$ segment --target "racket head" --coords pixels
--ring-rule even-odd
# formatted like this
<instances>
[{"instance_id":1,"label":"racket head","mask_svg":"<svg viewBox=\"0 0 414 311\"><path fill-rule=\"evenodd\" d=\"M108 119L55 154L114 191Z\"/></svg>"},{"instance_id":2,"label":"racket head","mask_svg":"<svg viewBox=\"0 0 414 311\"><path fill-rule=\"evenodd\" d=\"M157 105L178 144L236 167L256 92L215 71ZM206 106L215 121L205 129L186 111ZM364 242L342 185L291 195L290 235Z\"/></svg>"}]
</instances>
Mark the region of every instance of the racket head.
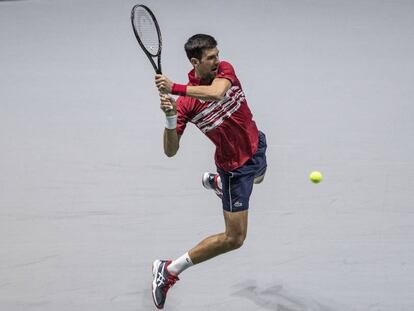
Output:
<instances>
[{"instance_id":1,"label":"racket head","mask_svg":"<svg viewBox=\"0 0 414 311\"><path fill-rule=\"evenodd\" d=\"M161 73L161 62L162 40L160 28L155 16L151 10L145 5L140 4L134 6L131 11L131 21L134 33L137 40L139 44L143 50L150 60L154 68L157 73ZM156 66L153 58L158 58Z\"/></svg>"}]
</instances>

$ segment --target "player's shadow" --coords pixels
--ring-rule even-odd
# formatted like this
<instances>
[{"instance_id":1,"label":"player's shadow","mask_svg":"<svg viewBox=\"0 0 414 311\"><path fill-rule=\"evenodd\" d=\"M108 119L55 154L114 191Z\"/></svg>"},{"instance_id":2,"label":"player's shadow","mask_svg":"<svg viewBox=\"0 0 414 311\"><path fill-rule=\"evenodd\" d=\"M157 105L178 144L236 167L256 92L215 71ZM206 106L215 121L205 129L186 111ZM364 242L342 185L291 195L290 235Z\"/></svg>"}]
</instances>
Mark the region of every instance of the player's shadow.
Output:
<instances>
[{"instance_id":1,"label":"player's shadow","mask_svg":"<svg viewBox=\"0 0 414 311\"><path fill-rule=\"evenodd\" d=\"M340 309L331 307L316 301L314 299L297 296L290 293L280 284L273 285L265 288L260 288L255 281L245 281L247 282L234 286L239 289L231 295L242 297L252 301L258 306L260 310L285 311L342 311Z\"/></svg>"}]
</instances>

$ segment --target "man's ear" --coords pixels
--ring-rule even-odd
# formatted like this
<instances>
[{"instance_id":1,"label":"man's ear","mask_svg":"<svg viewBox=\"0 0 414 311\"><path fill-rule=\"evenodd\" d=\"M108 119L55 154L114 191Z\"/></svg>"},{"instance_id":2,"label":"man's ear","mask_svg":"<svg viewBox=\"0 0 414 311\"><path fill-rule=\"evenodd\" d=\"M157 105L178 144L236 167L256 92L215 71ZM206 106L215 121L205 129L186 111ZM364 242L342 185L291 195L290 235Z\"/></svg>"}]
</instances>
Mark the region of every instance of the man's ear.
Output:
<instances>
[{"instance_id":1,"label":"man's ear","mask_svg":"<svg viewBox=\"0 0 414 311\"><path fill-rule=\"evenodd\" d=\"M199 66L197 65L201 62L196 58L191 58L190 61L191 63L194 67Z\"/></svg>"}]
</instances>

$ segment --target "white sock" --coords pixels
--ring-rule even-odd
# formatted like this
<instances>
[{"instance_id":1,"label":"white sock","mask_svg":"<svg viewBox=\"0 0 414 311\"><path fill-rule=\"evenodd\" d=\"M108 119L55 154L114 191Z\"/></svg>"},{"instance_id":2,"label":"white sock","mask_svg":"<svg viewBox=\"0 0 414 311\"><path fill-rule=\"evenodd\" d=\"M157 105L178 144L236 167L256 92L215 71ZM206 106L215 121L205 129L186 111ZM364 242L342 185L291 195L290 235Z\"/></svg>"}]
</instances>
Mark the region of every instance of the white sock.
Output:
<instances>
[{"instance_id":1,"label":"white sock","mask_svg":"<svg viewBox=\"0 0 414 311\"><path fill-rule=\"evenodd\" d=\"M183 255L177 259L173 261L172 262L169 266L168 264L168 271L173 274L176 275L178 275L185 270L193 265L193 264L190 257L189 256L188 251L187 253Z\"/></svg>"}]
</instances>

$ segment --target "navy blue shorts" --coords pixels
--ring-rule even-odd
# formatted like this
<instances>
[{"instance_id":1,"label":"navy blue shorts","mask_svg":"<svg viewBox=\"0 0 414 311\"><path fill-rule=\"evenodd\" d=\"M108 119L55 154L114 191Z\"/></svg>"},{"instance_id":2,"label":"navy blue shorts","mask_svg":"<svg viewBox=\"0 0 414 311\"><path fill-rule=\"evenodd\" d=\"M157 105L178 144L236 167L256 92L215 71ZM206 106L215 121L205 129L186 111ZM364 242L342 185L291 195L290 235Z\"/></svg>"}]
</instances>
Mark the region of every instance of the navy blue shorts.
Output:
<instances>
[{"instance_id":1,"label":"navy blue shorts","mask_svg":"<svg viewBox=\"0 0 414 311\"><path fill-rule=\"evenodd\" d=\"M235 212L246 210L249 208L249 199L252 192L255 177L261 176L265 174L267 166L266 157L266 150L267 146L265 134L259 131L259 142L257 151L244 165L232 171L227 172L219 168L216 169L220 175L222 184L223 196L222 201L224 211Z\"/></svg>"}]
</instances>

